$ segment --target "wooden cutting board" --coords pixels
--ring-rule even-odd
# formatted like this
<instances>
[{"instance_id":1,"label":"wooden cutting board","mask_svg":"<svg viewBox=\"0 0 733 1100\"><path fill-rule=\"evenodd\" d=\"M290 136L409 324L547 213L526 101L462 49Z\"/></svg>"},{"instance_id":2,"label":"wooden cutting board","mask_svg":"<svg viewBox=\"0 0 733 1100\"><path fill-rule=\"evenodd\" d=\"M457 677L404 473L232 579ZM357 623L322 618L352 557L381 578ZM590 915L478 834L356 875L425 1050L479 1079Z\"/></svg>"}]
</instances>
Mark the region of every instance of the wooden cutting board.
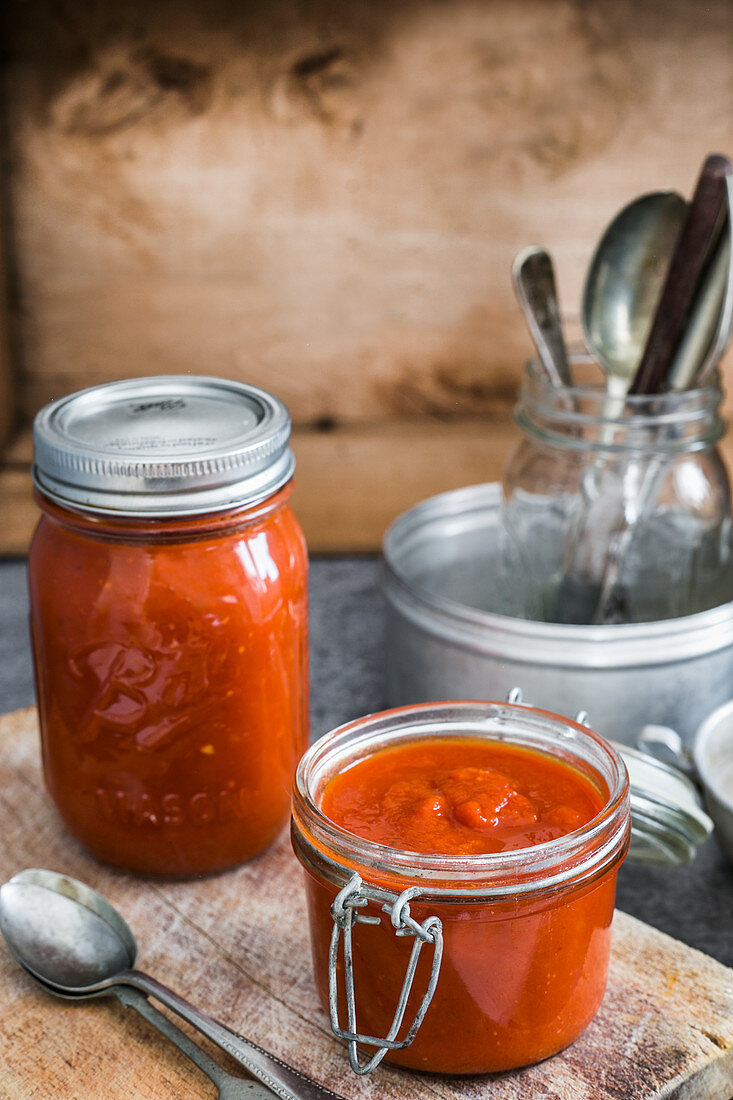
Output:
<instances>
[{"instance_id":1,"label":"wooden cutting board","mask_svg":"<svg viewBox=\"0 0 733 1100\"><path fill-rule=\"evenodd\" d=\"M367 1079L357 1079L348 1068L344 1049L333 1039L314 992L300 872L285 836L268 854L240 869L208 879L182 883L150 881L116 873L93 862L63 831L44 791L40 771L35 711L28 709L0 718L0 880L29 865L54 868L90 883L119 908L136 933L140 949L139 965L203 1008L346 1098L486 1100L728 1100L733 1094L733 971L622 913L616 913L609 989L597 1018L572 1048L541 1064L515 1073L465 1079L433 1077L382 1067ZM112 999L70 1005L47 996L30 982L0 942L0 1097L4 1100L189 1100L217 1095L212 1084L143 1021ZM231 1069L232 1063L204 1041L206 1048Z\"/></svg>"}]
</instances>

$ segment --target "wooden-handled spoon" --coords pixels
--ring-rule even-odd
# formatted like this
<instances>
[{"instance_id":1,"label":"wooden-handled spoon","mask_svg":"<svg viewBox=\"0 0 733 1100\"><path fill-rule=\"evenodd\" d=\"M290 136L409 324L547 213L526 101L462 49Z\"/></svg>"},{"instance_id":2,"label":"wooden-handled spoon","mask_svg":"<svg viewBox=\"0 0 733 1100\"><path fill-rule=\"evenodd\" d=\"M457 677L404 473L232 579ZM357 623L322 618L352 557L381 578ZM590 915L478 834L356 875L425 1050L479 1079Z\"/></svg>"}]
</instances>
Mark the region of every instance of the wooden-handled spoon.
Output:
<instances>
[{"instance_id":1,"label":"wooden-handled spoon","mask_svg":"<svg viewBox=\"0 0 733 1100\"><path fill-rule=\"evenodd\" d=\"M684 331L702 276L718 242L725 220L728 202L727 181L732 166L728 158L717 153L707 157L702 169L673 254L651 328L641 360L629 390L630 394L653 394L665 389L665 381Z\"/></svg>"}]
</instances>

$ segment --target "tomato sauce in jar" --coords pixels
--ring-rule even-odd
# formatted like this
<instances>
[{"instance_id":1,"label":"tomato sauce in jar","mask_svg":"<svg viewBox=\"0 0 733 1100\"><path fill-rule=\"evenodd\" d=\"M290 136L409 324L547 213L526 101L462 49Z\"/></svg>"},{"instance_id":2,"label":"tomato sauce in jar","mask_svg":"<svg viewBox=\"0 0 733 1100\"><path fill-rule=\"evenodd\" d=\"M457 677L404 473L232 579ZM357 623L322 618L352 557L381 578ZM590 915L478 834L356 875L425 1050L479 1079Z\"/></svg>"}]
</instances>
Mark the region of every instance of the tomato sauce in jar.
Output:
<instances>
[{"instance_id":1,"label":"tomato sauce in jar","mask_svg":"<svg viewBox=\"0 0 733 1100\"><path fill-rule=\"evenodd\" d=\"M289 505L293 468L287 411L279 400L256 388L220 379L167 377L132 380L89 389L46 407L34 424L36 496L43 513L29 555L31 626L46 785L68 830L99 859L136 872L187 875L216 871L257 855L273 841L287 820L293 771L307 743L307 556L302 534Z\"/></svg>"},{"instance_id":2,"label":"tomato sauce in jar","mask_svg":"<svg viewBox=\"0 0 733 1100\"><path fill-rule=\"evenodd\" d=\"M304 865L316 984L321 1000L330 1010L335 1033L348 1041L351 1066L361 1073L384 1057L403 1066L448 1074L503 1071L541 1060L571 1043L597 1012L606 985L617 869L628 847L630 813L626 769L613 748L588 729L546 713L518 705L453 703L402 708L350 723L313 745L300 764L295 785L292 834L295 851ZM423 939L401 1026L390 1031L412 952ZM348 975L353 967L354 1017L347 1012ZM416 1029L409 1027L427 998L427 1008Z\"/></svg>"}]
</instances>

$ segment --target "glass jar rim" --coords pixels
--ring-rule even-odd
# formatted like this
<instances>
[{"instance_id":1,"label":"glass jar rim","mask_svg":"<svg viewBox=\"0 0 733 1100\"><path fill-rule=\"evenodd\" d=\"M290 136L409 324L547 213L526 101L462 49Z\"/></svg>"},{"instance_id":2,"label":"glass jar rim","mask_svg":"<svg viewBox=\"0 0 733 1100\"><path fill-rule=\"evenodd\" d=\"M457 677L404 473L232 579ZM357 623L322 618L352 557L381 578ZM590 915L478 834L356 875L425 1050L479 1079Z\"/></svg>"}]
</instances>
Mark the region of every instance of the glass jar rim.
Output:
<instances>
[{"instance_id":1,"label":"glass jar rim","mask_svg":"<svg viewBox=\"0 0 733 1100\"><path fill-rule=\"evenodd\" d=\"M625 455L630 453L675 455L700 451L713 447L725 433L726 425L718 410L723 396L719 371L715 370L705 385L695 389L636 395L616 393L600 379L596 382L559 387L553 386L541 368L537 358L530 358L525 364L524 378L514 415L515 422L525 435L549 446L572 452L604 451L611 455ZM602 369L588 352L570 352L570 365L592 364Z\"/></svg>"},{"instance_id":2,"label":"glass jar rim","mask_svg":"<svg viewBox=\"0 0 733 1100\"><path fill-rule=\"evenodd\" d=\"M394 883L419 885L421 894L432 897L487 898L557 890L564 885L576 886L595 878L622 859L629 845L630 817L628 777L623 760L610 743L586 726L524 704L483 701L458 701L416 704L371 714L340 726L315 742L302 758L296 773L293 798L293 837L296 850L305 846L309 862L328 869L328 878L341 886L355 871L374 872ZM580 828L561 837L529 847L481 855L433 855L397 849L359 837L327 818L318 801L328 779L350 764L392 743L450 737L486 737L538 750L594 773L608 789L604 805L597 815Z\"/></svg>"},{"instance_id":3,"label":"glass jar rim","mask_svg":"<svg viewBox=\"0 0 733 1100\"><path fill-rule=\"evenodd\" d=\"M552 384L542 366L538 355L531 355L524 361L525 376L530 378L549 394L559 396L563 393L575 396L598 394L600 400L606 394L607 376L601 364L583 344L573 344L568 347L567 353L570 366L593 365L599 369L599 379L595 383L576 383L559 389ZM658 408L663 415L681 404L691 404L702 401L710 402L714 397L719 401L722 396L722 378L720 370L716 367L703 385L677 390L668 390L647 394L626 394L624 400L633 409Z\"/></svg>"}]
</instances>

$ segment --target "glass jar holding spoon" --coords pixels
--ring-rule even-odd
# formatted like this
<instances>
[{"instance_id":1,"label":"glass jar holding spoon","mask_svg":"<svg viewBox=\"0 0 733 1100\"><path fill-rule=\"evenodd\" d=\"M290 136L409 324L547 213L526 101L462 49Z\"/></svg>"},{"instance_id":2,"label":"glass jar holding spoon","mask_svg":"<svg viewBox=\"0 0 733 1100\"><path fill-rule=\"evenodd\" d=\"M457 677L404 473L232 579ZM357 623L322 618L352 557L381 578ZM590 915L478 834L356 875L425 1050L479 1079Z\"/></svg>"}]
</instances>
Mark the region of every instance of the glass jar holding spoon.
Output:
<instances>
[{"instance_id":1,"label":"glass jar holding spoon","mask_svg":"<svg viewBox=\"0 0 733 1100\"><path fill-rule=\"evenodd\" d=\"M733 567L730 550L730 490L725 468L715 445L725 430L718 409L722 397L717 374L702 389L627 399L628 415L610 421L604 414L608 393L601 382L578 384L564 393L553 387L532 360L527 366L516 418L524 437L506 465L504 476L504 520L527 579L525 617L559 622L650 621L695 613L733 598ZM655 501L639 514L642 485L650 467L656 469ZM578 382L597 369L587 356L572 356L571 365ZM603 590L610 555L615 554L622 567L610 593ZM572 397L573 408L566 407L567 394Z\"/></svg>"},{"instance_id":2,"label":"glass jar holding spoon","mask_svg":"<svg viewBox=\"0 0 733 1100\"><path fill-rule=\"evenodd\" d=\"M585 286L582 316L587 347L606 374L606 386L563 386L546 367L540 342L540 365L530 368L516 417L529 439L509 463L505 479L505 522L530 581L527 617L577 624L629 622L686 615L728 600L729 491L724 468L712 449L724 430L717 413L721 390L710 376L728 341L733 313L730 234L731 165L728 159L714 154L706 159L690 204L670 191L645 195L626 206L608 227L592 260ZM537 489L540 497L561 496L552 509L553 523L568 524L558 549L554 531L537 524ZM680 458L700 453L700 461Z\"/></svg>"}]
</instances>

